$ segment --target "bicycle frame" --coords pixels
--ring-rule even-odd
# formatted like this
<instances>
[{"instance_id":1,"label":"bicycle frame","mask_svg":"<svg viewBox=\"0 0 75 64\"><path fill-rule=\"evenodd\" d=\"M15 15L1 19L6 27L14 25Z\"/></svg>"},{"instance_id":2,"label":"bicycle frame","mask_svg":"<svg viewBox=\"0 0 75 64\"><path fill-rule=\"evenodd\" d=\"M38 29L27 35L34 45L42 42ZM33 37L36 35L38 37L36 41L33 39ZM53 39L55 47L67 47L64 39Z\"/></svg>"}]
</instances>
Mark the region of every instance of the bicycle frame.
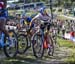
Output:
<instances>
[{"instance_id":1,"label":"bicycle frame","mask_svg":"<svg viewBox=\"0 0 75 64\"><path fill-rule=\"evenodd\" d=\"M5 34L2 32L1 31L0 38L0 47L4 48L2 47L7 46L8 46L12 43L9 42L8 44L3 43L6 41L4 41L5 37ZM9 36L8 39L10 42Z\"/></svg>"},{"instance_id":2,"label":"bicycle frame","mask_svg":"<svg viewBox=\"0 0 75 64\"><path fill-rule=\"evenodd\" d=\"M4 42L4 38L5 34L2 32L0 35L0 46L3 48L5 46Z\"/></svg>"},{"instance_id":3,"label":"bicycle frame","mask_svg":"<svg viewBox=\"0 0 75 64\"><path fill-rule=\"evenodd\" d=\"M45 36L44 30L43 30L38 26L34 28L37 29L37 30L34 35L37 33L41 32L43 42L42 42L45 50L46 49L48 48L48 43L47 36ZM33 36L32 39L33 41Z\"/></svg>"}]
</instances>

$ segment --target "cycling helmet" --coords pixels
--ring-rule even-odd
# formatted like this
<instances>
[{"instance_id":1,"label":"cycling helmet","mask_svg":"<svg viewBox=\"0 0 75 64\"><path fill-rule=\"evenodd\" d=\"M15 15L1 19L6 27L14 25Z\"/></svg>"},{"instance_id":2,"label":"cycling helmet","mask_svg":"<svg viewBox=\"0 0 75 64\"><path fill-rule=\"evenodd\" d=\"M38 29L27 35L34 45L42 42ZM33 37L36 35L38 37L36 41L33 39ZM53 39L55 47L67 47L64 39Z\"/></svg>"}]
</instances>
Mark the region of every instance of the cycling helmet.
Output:
<instances>
[{"instance_id":1,"label":"cycling helmet","mask_svg":"<svg viewBox=\"0 0 75 64\"><path fill-rule=\"evenodd\" d=\"M29 22L31 22L32 18L31 17L27 17L26 21Z\"/></svg>"},{"instance_id":2,"label":"cycling helmet","mask_svg":"<svg viewBox=\"0 0 75 64\"><path fill-rule=\"evenodd\" d=\"M39 12L42 13L44 13L46 11L46 7L41 7L43 8L40 8Z\"/></svg>"}]
</instances>

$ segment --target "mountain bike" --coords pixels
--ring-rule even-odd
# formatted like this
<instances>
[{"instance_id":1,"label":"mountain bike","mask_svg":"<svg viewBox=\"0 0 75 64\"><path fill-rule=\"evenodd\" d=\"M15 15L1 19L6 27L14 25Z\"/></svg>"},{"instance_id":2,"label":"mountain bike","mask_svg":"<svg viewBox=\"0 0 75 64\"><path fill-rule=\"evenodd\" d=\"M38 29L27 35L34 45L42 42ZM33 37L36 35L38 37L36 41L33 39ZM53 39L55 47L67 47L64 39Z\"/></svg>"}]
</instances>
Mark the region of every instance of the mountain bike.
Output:
<instances>
[{"instance_id":1,"label":"mountain bike","mask_svg":"<svg viewBox=\"0 0 75 64\"><path fill-rule=\"evenodd\" d=\"M46 27L49 23L46 24L46 26L45 25L43 25L44 24L44 21L40 21L41 23L40 24L41 24L34 35L33 35L33 39L32 39L32 48L33 48L33 53L34 53L34 55L36 58L42 58L44 56L44 52L46 48L48 50L48 55L53 55L54 52L54 44L53 44L53 40L52 37L51 37L50 32L48 34L46 34ZM41 25L43 25L44 28L41 28Z\"/></svg>"},{"instance_id":2,"label":"mountain bike","mask_svg":"<svg viewBox=\"0 0 75 64\"><path fill-rule=\"evenodd\" d=\"M32 38L33 40L33 36L37 30L37 29L34 28L30 30L30 27L25 27L27 28L22 29L19 31L18 40L18 53L21 54L25 53L28 49L32 47L33 46L31 46L33 42Z\"/></svg>"},{"instance_id":3,"label":"mountain bike","mask_svg":"<svg viewBox=\"0 0 75 64\"><path fill-rule=\"evenodd\" d=\"M18 40L18 53L21 54L25 53L31 46L31 35L28 31L28 28L24 28L19 31Z\"/></svg>"},{"instance_id":4,"label":"mountain bike","mask_svg":"<svg viewBox=\"0 0 75 64\"><path fill-rule=\"evenodd\" d=\"M18 46L20 47L18 48L18 53L22 54L25 53L28 50L28 48L30 48L32 44L32 50L33 50L33 53L36 58L42 58L44 54L44 51L45 49L49 49L49 53L48 54L50 55L50 52L52 52L52 55L54 51L53 41L52 38L50 37L50 33L48 37L47 36L45 36L45 32L40 28L40 26L37 25L36 27L34 27L32 30L33 32L32 32L33 34L31 35L30 31L28 32L26 29L24 29L21 31L23 33L19 34L19 36L18 36L18 43L19 45ZM52 45L50 46L50 43L49 43L49 45L48 45L48 41L47 40L49 38L50 42L52 43ZM39 24L39 23L38 23ZM48 45L48 46L47 45ZM47 46L47 47L46 47Z\"/></svg>"},{"instance_id":5,"label":"mountain bike","mask_svg":"<svg viewBox=\"0 0 75 64\"><path fill-rule=\"evenodd\" d=\"M21 54L25 53L31 46L32 42L32 35L36 32L34 27L31 31L30 28L29 23L26 24L26 25L21 28L18 32L19 33L18 38L18 53Z\"/></svg>"}]
</instances>

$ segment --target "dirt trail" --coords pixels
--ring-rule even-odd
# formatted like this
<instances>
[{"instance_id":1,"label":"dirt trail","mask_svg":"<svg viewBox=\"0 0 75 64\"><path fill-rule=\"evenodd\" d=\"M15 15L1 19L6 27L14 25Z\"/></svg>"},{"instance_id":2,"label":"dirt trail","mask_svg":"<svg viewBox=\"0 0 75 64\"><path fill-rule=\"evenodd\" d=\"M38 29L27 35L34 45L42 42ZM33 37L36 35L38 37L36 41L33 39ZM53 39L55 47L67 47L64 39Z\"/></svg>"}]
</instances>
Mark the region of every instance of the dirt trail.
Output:
<instances>
[{"instance_id":1,"label":"dirt trail","mask_svg":"<svg viewBox=\"0 0 75 64\"><path fill-rule=\"evenodd\" d=\"M3 57L3 55L0 55L0 59L2 59L3 62L0 62L0 64L9 64L10 63L10 64L64 64L64 62L66 58L70 57L72 53L71 53L71 49L67 48L67 47L57 47L55 48L55 51L53 56L48 56L47 55L43 57L43 59L37 59L33 56L31 49L26 52L24 55L19 55L17 58L14 59L8 59L5 56ZM3 58L3 59L2 59Z\"/></svg>"}]
</instances>

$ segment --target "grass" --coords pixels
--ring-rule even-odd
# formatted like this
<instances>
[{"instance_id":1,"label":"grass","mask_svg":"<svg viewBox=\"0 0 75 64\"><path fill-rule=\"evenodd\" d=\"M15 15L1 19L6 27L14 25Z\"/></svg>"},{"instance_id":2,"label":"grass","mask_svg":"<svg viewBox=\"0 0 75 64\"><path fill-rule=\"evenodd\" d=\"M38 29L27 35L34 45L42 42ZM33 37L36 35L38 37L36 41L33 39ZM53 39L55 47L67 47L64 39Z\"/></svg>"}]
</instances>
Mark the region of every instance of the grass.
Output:
<instances>
[{"instance_id":1,"label":"grass","mask_svg":"<svg viewBox=\"0 0 75 64\"><path fill-rule=\"evenodd\" d=\"M75 46L74 42L73 42L69 40L64 40L60 38L58 40L58 45L59 43L60 47L68 47L66 48L71 50L70 54L71 52L71 55L69 57L65 58L65 62L68 62L70 64L75 63Z\"/></svg>"},{"instance_id":2,"label":"grass","mask_svg":"<svg viewBox=\"0 0 75 64\"><path fill-rule=\"evenodd\" d=\"M74 52L75 49L72 49L73 51L70 57L67 57L65 60L65 62L69 62L67 63L71 64L75 63L75 50Z\"/></svg>"},{"instance_id":3,"label":"grass","mask_svg":"<svg viewBox=\"0 0 75 64\"><path fill-rule=\"evenodd\" d=\"M65 40L60 38L58 40L58 44L62 47L66 47L71 48L75 47L74 42L73 42L69 40Z\"/></svg>"}]
</instances>

